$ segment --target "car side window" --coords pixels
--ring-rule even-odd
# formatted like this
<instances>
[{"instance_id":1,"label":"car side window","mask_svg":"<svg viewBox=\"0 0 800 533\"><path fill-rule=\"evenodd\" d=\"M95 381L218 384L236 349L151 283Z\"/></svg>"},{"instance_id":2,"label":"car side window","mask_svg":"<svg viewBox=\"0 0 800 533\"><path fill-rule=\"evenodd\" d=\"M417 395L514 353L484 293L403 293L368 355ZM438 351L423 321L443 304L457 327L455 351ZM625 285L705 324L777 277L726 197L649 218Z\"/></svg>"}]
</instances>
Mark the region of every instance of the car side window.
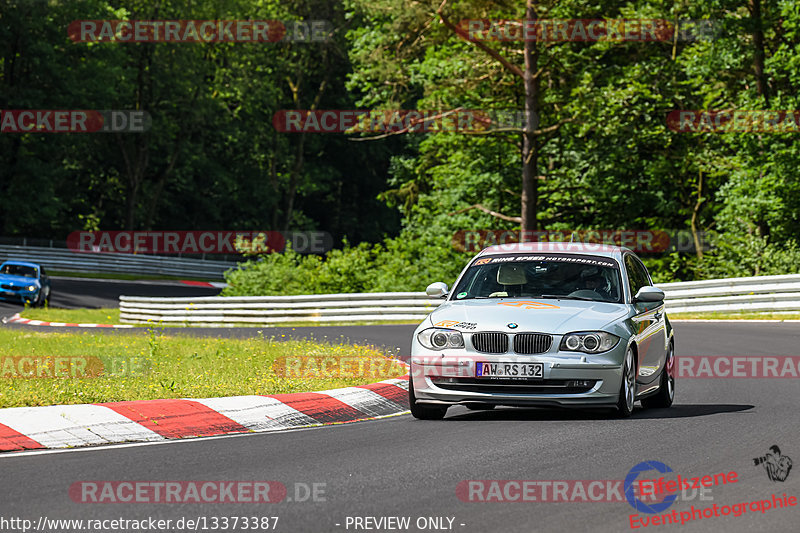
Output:
<instances>
[{"instance_id":1,"label":"car side window","mask_svg":"<svg viewBox=\"0 0 800 533\"><path fill-rule=\"evenodd\" d=\"M640 288L650 285L649 277L645 268L632 254L625 255L625 264L629 282L632 297L636 295Z\"/></svg>"},{"instance_id":2,"label":"car side window","mask_svg":"<svg viewBox=\"0 0 800 533\"><path fill-rule=\"evenodd\" d=\"M641 278L642 282L642 286L651 286L650 276L649 275L646 268L641 261L632 255L634 264L635 264Z\"/></svg>"}]
</instances>

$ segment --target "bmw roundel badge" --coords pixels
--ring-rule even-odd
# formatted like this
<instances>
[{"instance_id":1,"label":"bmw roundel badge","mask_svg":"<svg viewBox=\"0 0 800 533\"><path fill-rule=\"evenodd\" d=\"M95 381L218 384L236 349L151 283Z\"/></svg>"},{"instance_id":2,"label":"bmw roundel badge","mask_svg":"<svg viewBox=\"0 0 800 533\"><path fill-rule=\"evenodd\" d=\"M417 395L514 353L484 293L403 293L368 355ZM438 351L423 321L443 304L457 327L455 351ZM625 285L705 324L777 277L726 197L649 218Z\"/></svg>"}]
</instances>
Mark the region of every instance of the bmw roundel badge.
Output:
<instances>
[{"instance_id":1,"label":"bmw roundel badge","mask_svg":"<svg viewBox=\"0 0 800 533\"><path fill-rule=\"evenodd\" d=\"M518 324L514 323L510 323L506 325L511 329L516 329L518 326Z\"/></svg>"}]
</instances>

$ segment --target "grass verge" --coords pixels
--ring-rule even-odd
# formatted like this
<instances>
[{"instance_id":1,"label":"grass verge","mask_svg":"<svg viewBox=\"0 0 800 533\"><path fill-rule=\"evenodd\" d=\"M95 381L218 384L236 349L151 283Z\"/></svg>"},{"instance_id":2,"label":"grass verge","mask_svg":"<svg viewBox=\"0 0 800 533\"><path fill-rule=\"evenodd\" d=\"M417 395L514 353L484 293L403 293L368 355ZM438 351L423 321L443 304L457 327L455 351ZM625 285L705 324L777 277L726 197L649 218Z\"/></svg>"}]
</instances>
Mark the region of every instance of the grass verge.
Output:
<instances>
[{"instance_id":1,"label":"grass verge","mask_svg":"<svg viewBox=\"0 0 800 533\"><path fill-rule=\"evenodd\" d=\"M64 309L48 307L49 308L27 308L19 314L24 318L52 322L79 323L116 324L120 324L120 313L118 308L82 309Z\"/></svg>"},{"instance_id":2,"label":"grass verge","mask_svg":"<svg viewBox=\"0 0 800 533\"><path fill-rule=\"evenodd\" d=\"M24 318L51 322L80 323L121 324L119 308L83 309L33 308L27 308L19 314ZM257 327L261 328L272 327L293 327L361 325L418 324L419 321L405 321L378 320L374 321L344 322L286 322L267 325L247 323L241 323L231 324L237 327ZM169 323L156 324L160 327L185 327L188 325L181 323L167 324ZM144 323L138 326L149 326Z\"/></svg>"},{"instance_id":3,"label":"grass verge","mask_svg":"<svg viewBox=\"0 0 800 533\"><path fill-rule=\"evenodd\" d=\"M149 335L134 334L107 335L87 333L48 333L2 328L0 332L0 345L4 347L0 360L0 407L51 405L173 398L194 398L303 392L359 385L399 376L406 372L396 363L385 360L383 351L375 347L344 345L306 340L281 341L274 338L226 339L167 336L154 328ZM303 365L294 372L280 371L289 365L284 358L295 360L301 357L334 358L338 361L349 361L351 371L324 373L319 366Z\"/></svg>"},{"instance_id":4,"label":"grass verge","mask_svg":"<svg viewBox=\"0 0 800 533\"><path fill-rule=\"evenodd\" d=\"M20 313L22 317L37 320L53 322L81 323L120 324L119 308L86 309L29 308ZM715 312L713 313L670 313L669 317L674 320L689 319L724 320L800 320L800 313L778 313L738 312L734 313ZM294 322L290 321L267 325L242 323L232 324L237 327L309 327L355 325L389 325L418 324L418 321L406 321L377 320L373 321L345 322ZM173 324L158 324L159 327L187 327L182 322Z\"/></svg>"}]
</instances>

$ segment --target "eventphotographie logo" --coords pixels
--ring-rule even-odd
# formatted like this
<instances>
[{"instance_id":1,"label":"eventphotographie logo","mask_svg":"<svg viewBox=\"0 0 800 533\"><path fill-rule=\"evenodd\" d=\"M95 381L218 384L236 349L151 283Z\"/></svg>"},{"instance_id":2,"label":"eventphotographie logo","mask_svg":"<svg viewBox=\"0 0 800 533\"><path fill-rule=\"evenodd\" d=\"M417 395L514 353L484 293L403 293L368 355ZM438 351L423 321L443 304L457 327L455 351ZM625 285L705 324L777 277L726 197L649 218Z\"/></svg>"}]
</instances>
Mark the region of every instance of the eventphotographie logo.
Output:
<instances>
[{"instance_id":1,"label":"eventphotographie logo","mask_svg":"<svg viewBox=\"0 0 800 533\"><path fill-rule=\"evenodd\" d=\"M641 473L655 470L657 473L665 473L672 472L671 468L665 464L659 461L644 461L631 468L624 481L624 491L626 499L631 506L638 511L653 514L659 513L670 507L677 499L677 494L667 494L661 502L646 503L636 495L634 489L638 477Z\"/></svg>"},{"instance_id":2,"label":"eventphotographie logo","mask_svg":"<svg viewBox=\"0 0 800 533\"><path fill-rule=\"evenodd\" d=\"M763 465L769 479L774 482L784 482L788 476L793 464L791 458L785 455L782 455L780 449L777 445L772 445L766 455L759 457L753 459L755 466Z\"/></svg>"}]
</instances>

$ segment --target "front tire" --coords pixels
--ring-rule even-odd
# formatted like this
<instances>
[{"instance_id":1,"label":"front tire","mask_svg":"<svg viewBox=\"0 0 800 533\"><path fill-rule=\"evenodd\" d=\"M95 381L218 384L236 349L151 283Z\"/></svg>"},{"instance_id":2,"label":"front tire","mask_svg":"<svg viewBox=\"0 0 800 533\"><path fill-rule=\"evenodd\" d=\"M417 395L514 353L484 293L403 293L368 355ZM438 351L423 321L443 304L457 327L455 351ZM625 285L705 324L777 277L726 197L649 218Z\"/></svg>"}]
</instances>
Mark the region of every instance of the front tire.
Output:
<instances>
[{"instance_id":1,"label":"front tire","mask_svg":"<svg viewBox=\"0 0 800 533\"><path fill-rule=\"evenodd\" d=\"M674 398L674 386L675 382L674 375L674 345L671 341L669 348L661 378L658 392L654 395L641 401L643 407L648 408L667 408L672 405Z\"/></svg>"},{"instance_id":2,"label":"front tire","mask_svg":"<svg viewBox=\"0 0 800 533\"><path fill-rule=\"evenodd\" d=\"M622 379L617 406L617 414L619 418L625 418L630 417L634 409L635 397L635 390L636 366L632 348L629 346L626 351L623 368Z\"/></svg>"},{"instance_id":3,"label":"front tire","mask_svg":"<svg viewBox=\"0 0 800 533\"><path fill-rule=\"evenodd\" d=\"M413 377L409 376L409 401L411 414L416 418L422 420L442 420L447 412L448 406L429 406L417 404L413 385Z\"/></svg>"}]
</instances>

